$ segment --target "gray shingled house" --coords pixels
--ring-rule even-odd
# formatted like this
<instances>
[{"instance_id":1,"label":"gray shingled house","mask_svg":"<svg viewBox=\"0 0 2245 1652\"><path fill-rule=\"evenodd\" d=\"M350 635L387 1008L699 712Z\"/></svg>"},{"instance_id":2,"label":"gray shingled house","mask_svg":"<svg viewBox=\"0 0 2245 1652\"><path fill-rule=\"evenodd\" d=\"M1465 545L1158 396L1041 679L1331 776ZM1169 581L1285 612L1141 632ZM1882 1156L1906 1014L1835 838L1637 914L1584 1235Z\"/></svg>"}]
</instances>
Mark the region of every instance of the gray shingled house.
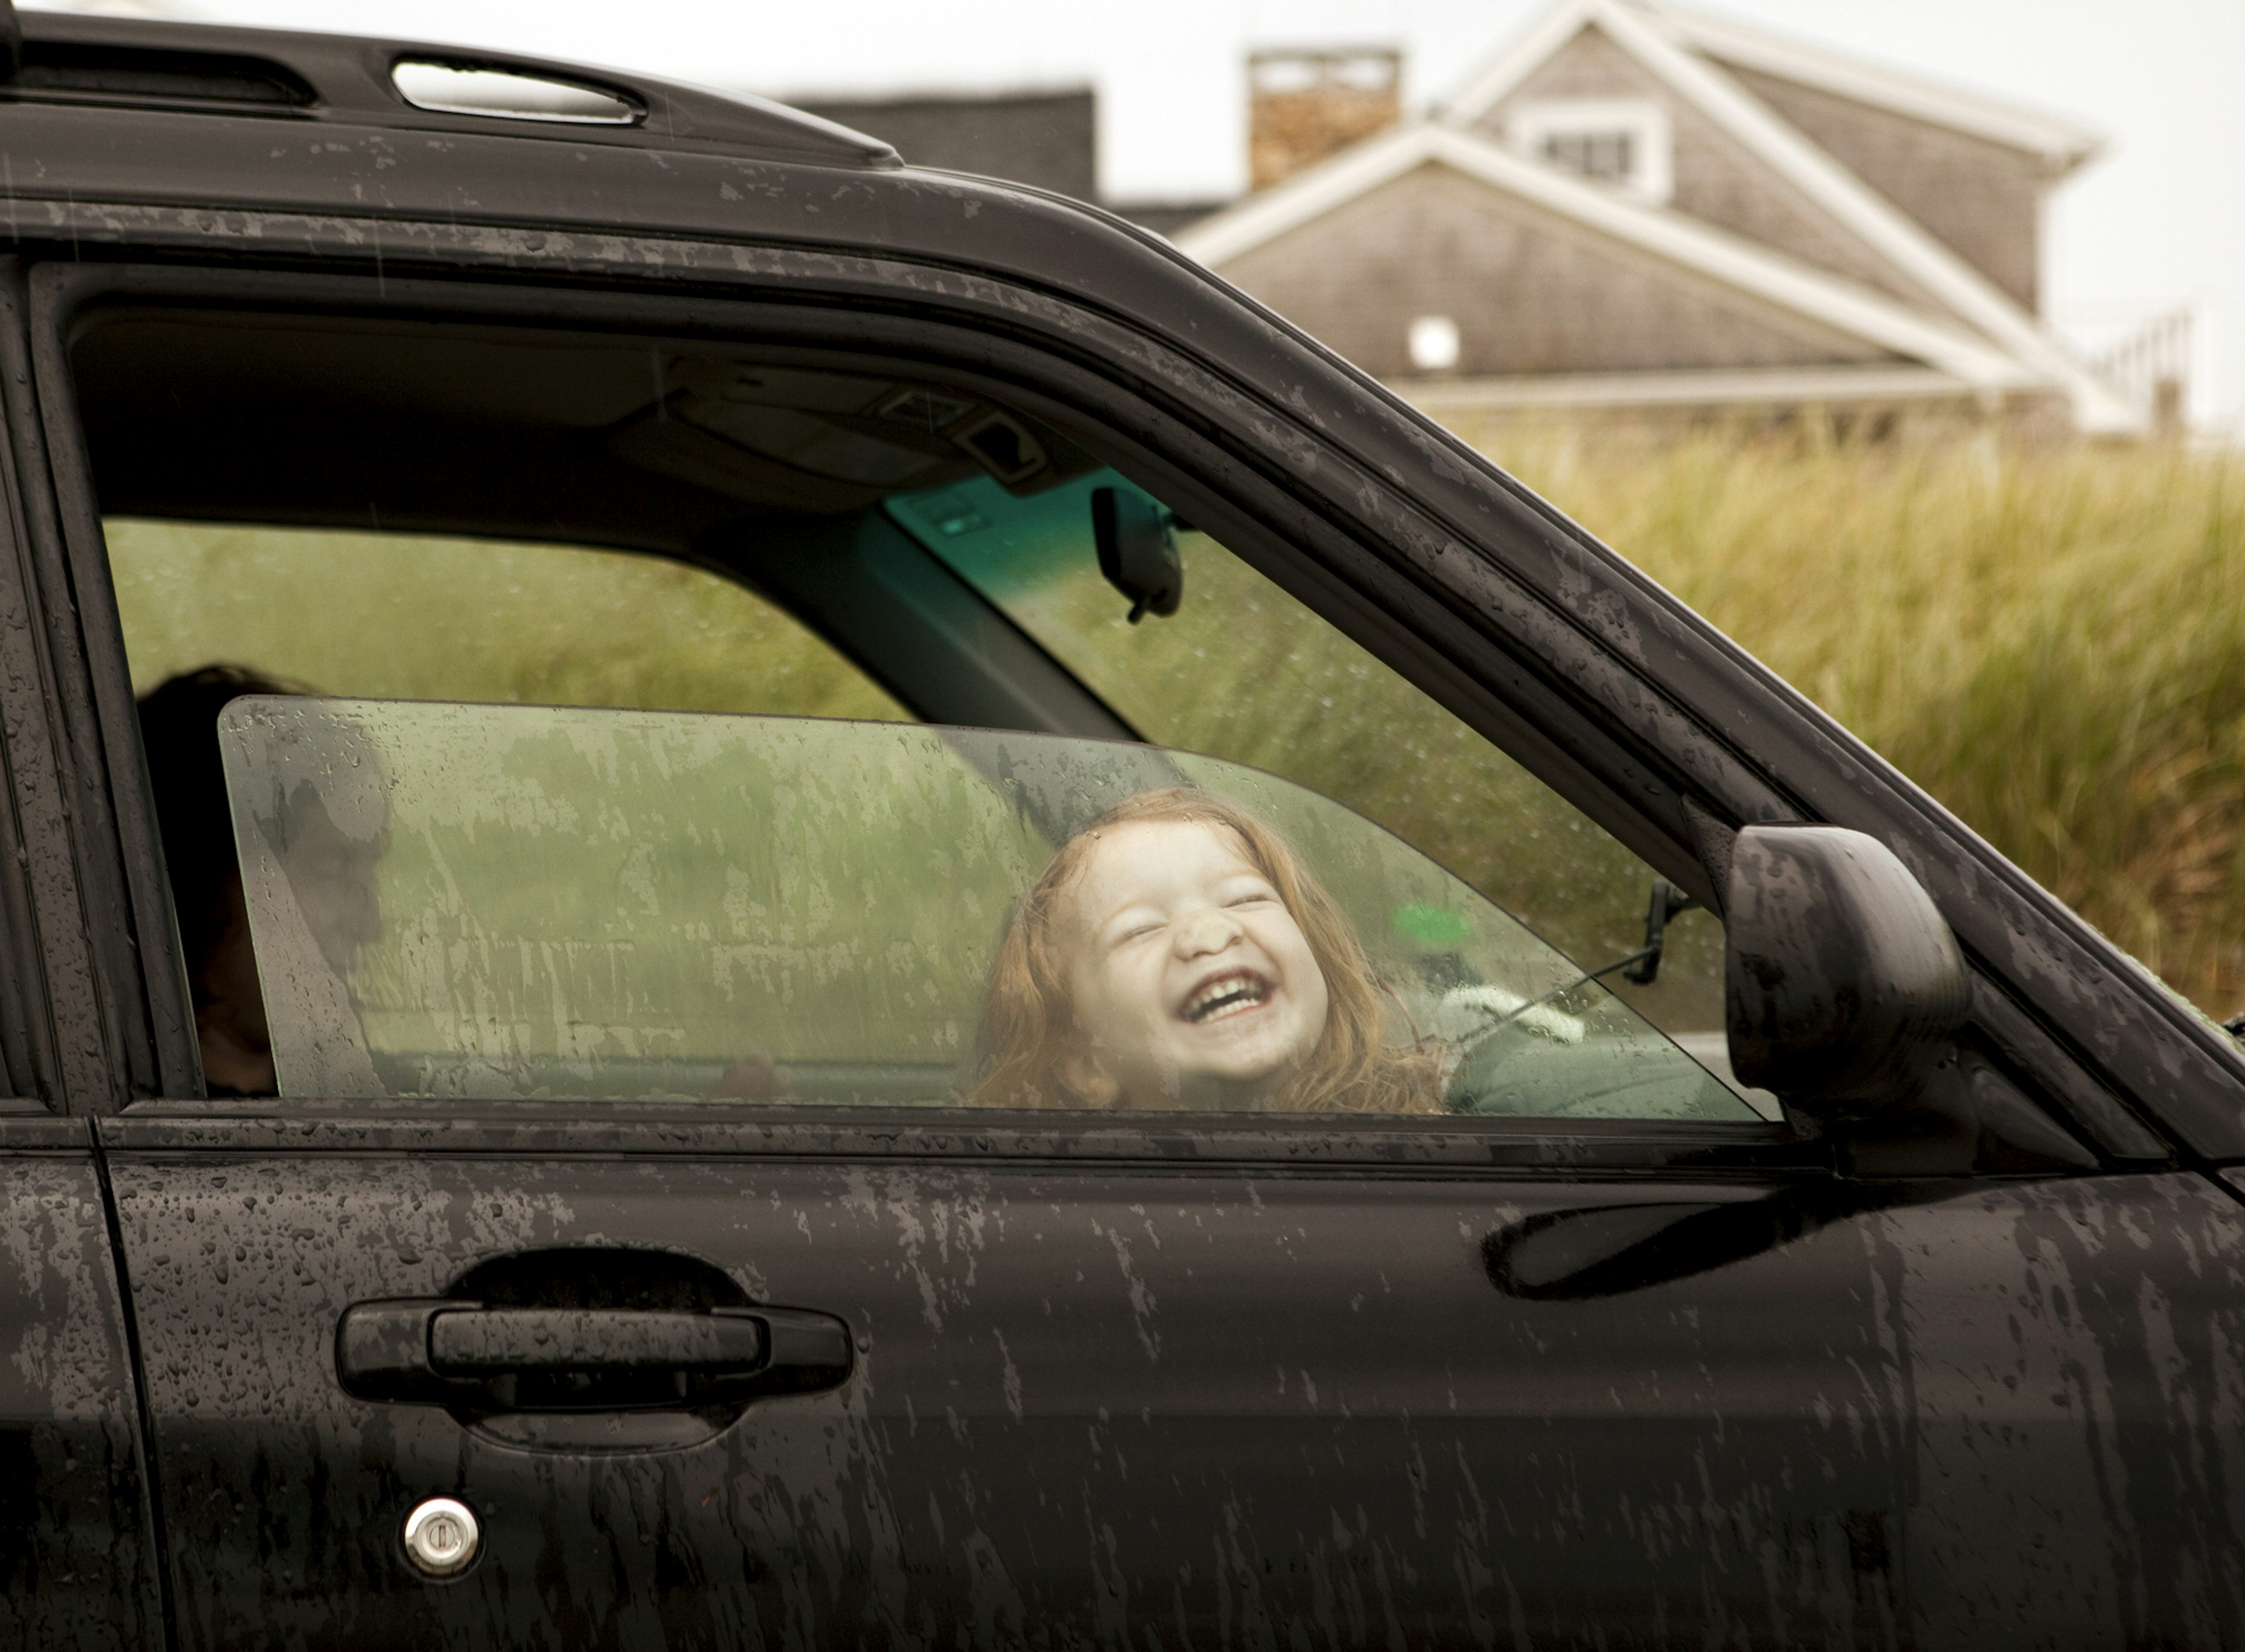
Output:
<instances>
[{"instance_id":1,"label":"gray shingled house","mask_svg":"<svg viewBox=\"0 0 2245 1652\"><path fill-rule=\"evenodd\" d=\"M789 97L790 105L874 136L893 146L915 165L1000 178L1088 200L1097 200L1095 95L1089 85L1055 89L1027 89L995 93L927 93L885 97Z\"/></svg>"},{"instance_id":2,"label":"gray shingled house","mask_svg":"<svg viewBox=\"0 0 2245 1652\"><path fill-rule=\"evenodd\" d=\"M2039 219L2046 192L2096 152L2098 138L2073 124L1746 28L1641 0L1560 0L1431 118L1394 125L1172 234L1177 245L1348 356L1437 411L1547 405L1965 405L2063 410L2082 430L2130 432L2146 427L2147 410L2101 379L2046 328L2039 315Z\"/></svg>"}]
</instances>

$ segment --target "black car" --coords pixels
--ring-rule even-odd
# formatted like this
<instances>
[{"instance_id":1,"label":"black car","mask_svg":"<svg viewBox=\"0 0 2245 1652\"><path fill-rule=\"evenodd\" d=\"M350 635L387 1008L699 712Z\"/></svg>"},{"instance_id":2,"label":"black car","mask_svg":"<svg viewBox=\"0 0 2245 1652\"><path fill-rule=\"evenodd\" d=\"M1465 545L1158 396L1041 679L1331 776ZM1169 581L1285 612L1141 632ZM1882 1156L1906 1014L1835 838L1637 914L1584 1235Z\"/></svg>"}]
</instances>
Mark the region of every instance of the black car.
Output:
<instances>
[{"instance_id":1,"label":"black car","mask_svg":"<svg viewBox=\"0 0 2245 1652\"><path fill-rule=\"evenodd\" d=\"M31 13L0 82L5 547L0 560L0 1129L9 1202L0 1276L0 1643L28 1646L2216 1647L2245 1639L2244 1062L2231 1042L1818 711L1574 525L1335 357L1142 231L1028 188L912 169L881 144L777 106L615 74L376 41Z\"/></svg>"}]
</instances>

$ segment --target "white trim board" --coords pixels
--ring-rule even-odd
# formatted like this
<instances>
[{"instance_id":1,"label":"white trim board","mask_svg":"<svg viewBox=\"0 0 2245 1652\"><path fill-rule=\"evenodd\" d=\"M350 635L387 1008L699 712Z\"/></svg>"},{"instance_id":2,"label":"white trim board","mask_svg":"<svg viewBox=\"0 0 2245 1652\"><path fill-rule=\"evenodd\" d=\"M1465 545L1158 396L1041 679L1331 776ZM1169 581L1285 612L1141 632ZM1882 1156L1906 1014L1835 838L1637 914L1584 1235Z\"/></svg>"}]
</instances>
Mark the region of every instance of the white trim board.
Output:
<instances>
[{"instance_id":1,"label":"white trim board","mask_svg":"<svg viewBox=\"0 0 2245 1652\"><path fill-rule=\"evenodd\" d=\"M1473 125L1583 30L1597 20L1598 8L1595 0L1562 0L1531 17L1526 27L1472 74L1453 96L1435 107L1433 117L1445 123L1463 126Z\"/></svg>"},{"instance_id":2,"label":"white trim board","mask_svg":"<svg viewBox=\"0 0 2245 1652\"><path fill-rule=\"evenodd\" d=\"M1417 377L1390 380L1387 387L1422 410L1435 412L1522 407L1580 407L1722 406L1953 401L1978 397L1984 392L1936 369L1910 367L1871 367L1689 370L1633 373L1596 373L1456 378Z\"/></svg>"},{"instance_id":3,"label":"white trim board","mask_svg":"<svg viewBox=\"0 0 2245 1652\"><path fill-rule=\"evenodd\" d=\"M1440 164L1618 240L1855 336L1934 367L1975 388L1996 390L2052 385L2050 378L1990 341L1822 271L1801 264L1675 212L1638 204L1624 195L1521 157L1476 133L1432 124L1394 129L1177 234L1177 249L1216 268L1427 163Z\"/></svg>"},{"instance_id":4,"label":"white trim board","mask_svg":"<svg viewBox=\"0 0 2245 1652\"><path fill-rule=\"evenodd\" d=\"M1993 283L1748 92L1719 67L1687 49L1668 17L1624 0L1564 0L1475 78L1442 118L1443 124L1462 128L1480 118L1584 27L1592 26L1708 117L1838 222L1949 306L1964 321L2065 389L2073 403L2076 423L2086 431L2136 432L2145 428L2143 415L2116 395Z\"/></svg>"},{"instance_id":5,"label":"white trim board","mask_svg":"<svg viewBox=\"0 0 2245 1652\"><path fill-rule=\"evenodd\" d=\"M1897 69L1855 58L1738 21L1656 0L1624 0L1675 42L1706 55L1981 137L2071 166L2086 160L2106 143L2104 134L2084 125ZM1602 8L1590 0L1561 0L1533 18L1526 28L1477 70L1439 112L1444 118L1463 125L1476 121L1586 25L1598 21Z\"/></svg>"},{"instance_id":6,"label":"white trim board","mask_svg":"<svg viewBox=\"0 0 2245 1652\"><path fill-rule=\"evenodd\" d=\"M1645 0L1676 38L1705 56L1943 126L2041 157L2052 165L2054 175L2083 164L2105 146L2106 135L2091 127L2050 113L2003 102L1979 93L1764 30L1737 21L1665 3L1665 0Z\"/></svg>"}]
</instances>

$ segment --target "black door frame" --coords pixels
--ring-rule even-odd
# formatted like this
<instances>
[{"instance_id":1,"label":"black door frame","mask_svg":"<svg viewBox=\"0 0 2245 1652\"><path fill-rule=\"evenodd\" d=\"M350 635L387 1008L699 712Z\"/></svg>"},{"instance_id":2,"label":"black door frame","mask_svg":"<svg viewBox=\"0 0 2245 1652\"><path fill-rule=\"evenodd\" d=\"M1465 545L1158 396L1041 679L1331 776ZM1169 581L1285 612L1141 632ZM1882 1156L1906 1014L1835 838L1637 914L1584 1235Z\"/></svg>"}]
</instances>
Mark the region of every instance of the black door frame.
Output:
<instances>
[{"instance_id":1,"label":"black door frame","mask_svg":"<svg viewBox=\"0 0 2245 1652\"><path fill-rule=\"evenodd\" d=\"M1601 605L1578 590L1563 605L1536 587L1551 571L1604 577L1617 602L1641 581L1543 507L1521 505L1505 534L1469 551L1445 495L1481 480L1436 463L1423 501L1299 419L1244 395L1191 359L1096 312L986 281L940 293L912 270L771 251L720 289L679 290L676 243L665 243L674 268L661 282L525 281L517 270L473 281L383 271L361 277L253 267L238 256L219 263L51 264L29 280L31 365L58 498L54 531L73 602L64 624L95 730L106 792L85 818L108 847L98 857L108 1003L133 1005L147 1060L124 1061L112 1093L124 1102L193 1094L193 1043L130 715L132 700L67 370L67 329L97 300L414 314L695 339L749 335L933 361L1061 425L1098 419L1105 447L1244 557L1502 747L1658 868L1712 895L1733 822L1835 817L1814 796L1851 803L1838 818L1886 838L1931 887L1976 963L1975 1022L1997 1056L2115 1165L2175 1162L2177 1152L2141 1115L2152 1107L2213 1148L2220 1137L2202 1124L2237 1080L2209 1051L2131 1005L2133 965L2108 969L2037 907L2055 904L2006 866L2004 880L1984 875L1984 847L1759 667L1721 674L1734 648L1661 597L1678 622L1624 655L1580 619ZM2075 999L2093 983L2104 1020L2097 1060L2058 1030L2046 1003ZM1752 756L1717 728L1763 729L1787 724L1780 751ZM1340 409L1317 423L1349 431L1394 422L1383 409ZM2004 924L2010 970L1990 962L1990 925ZM1681 661L1673 676L1703 691L1696 704L1678 699L1662 667Z\"/></svg>"}]
</instances>

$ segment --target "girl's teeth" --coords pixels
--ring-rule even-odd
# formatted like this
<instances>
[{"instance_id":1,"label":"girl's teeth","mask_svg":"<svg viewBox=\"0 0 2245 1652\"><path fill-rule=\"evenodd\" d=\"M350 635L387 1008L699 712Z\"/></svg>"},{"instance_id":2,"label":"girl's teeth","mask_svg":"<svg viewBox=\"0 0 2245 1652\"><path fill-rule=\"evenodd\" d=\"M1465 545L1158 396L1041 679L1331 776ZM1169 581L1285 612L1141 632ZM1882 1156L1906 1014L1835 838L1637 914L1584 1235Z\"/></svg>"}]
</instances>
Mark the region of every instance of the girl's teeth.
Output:
<instances>
[{"instance_id":1,"label":"girl's teeth","mask_svg":"<svg viewBox=\"0 0 2245 1652\"><path fill-rule=\"evenodd\" d=\"M1197 1021L1216 1019L1261 1004L1267 993L1261 983L1241 978L1234 978L1214 984L1195 995L1186 1006L1187 1019Z\"/></svg>"}]
</instances>

